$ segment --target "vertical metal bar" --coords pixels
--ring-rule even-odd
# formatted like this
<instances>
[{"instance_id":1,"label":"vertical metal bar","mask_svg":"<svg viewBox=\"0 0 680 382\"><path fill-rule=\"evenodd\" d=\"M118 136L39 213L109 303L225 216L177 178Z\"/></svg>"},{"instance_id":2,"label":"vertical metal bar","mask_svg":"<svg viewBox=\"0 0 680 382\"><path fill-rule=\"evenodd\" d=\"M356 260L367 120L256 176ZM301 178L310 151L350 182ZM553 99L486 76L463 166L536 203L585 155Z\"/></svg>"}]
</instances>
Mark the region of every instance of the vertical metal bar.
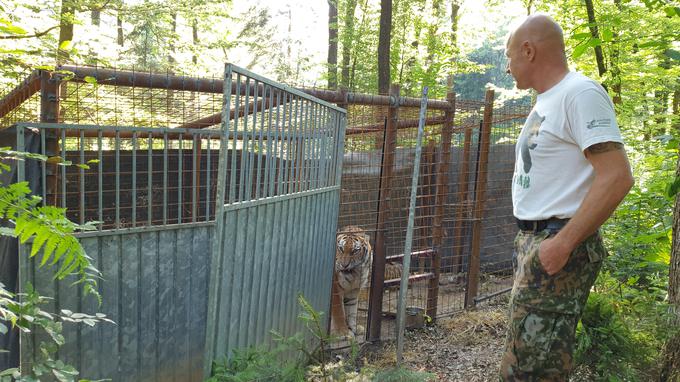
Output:
<instances>
[{"instance_id":1,"label":"vertical metal bar","mask_svg":"<svg viewBox=\"0 0 680 382\"><path fill-rule=\"evenodd\" d=\"M224 259L223 253L224 249L224 214L228 157L228 136L230 123L232 78L232 66L228 63L225 67L225 77L223 89L224 96L222 111L222 116L218 164L217 187L216 193L215 234L211 248L209 284L208 285L208 297L203 370L204 377L210 375L216 348L216 337L218 333L219 310L220 293L223 281L222 270ZM233 199L235 156L235 136L236 130L234 130L232 163L230 203ZM238 111L238 100L240 96L240 78L237 74L236 105ZM233 124L236 125L237 115ZM205 178L210 179L210 175Z\"/></svg>"},{"instance_id":2,"label":"vertical metal bar","mask_svg":"<svg viewBox=\"0 0 680 382\"><path fill-rule=\"evenodd\" d=\"M371 279L370 298L368 320L368 341L380 340L380 334L384 279L384 272L386 257L385 231L389 208L390 193L395 161L399 103L395 102L388 109L381 167L382 171L379 189L375 247L373 262L373 270ZM399 99L400 87L393 83L390 87L390 98ZM339 177L340 173L335 175Z\"/></svg>"},{"instance_id":3,"label":"vertical metal bar","mask_svg":"<svg viewBox=\"0 0 680 382\"><path fill-rule=\"evenodd\" d=\"M193 173L192 182L192 197L191 220L192 222L196 222L197 200L197 182L198 178L197 165L197 158L198 156L197 151L200 150L199 141L200 143L200 138L197 134L193 134L193 141L192 164L192 175Z\"/></svg>"},{"instance_id":4,"label":"vertical metal bar","mask_svg":"<svg viewBox=\"0 0 680 382\"><path fill-rule=\"evenodd\" d=\"M290 165L292 164L288 158L290 155L291 150L290 137L290 124L292 105L292 95L288 93L284 92L284 96L286 99L283 109L283 122L282 127L283 141L281 152L282 152L283 170L283 180L279 183L283 184L283 191L279 194L285 194L289 193Z\"/></svg>"},{"instance_id":5,"label":"vertical metal bar","mask_svg":"<svg viewBox=\"0 0 680 382\"><path fill-rule=\"evenodd\" d=\"M437 317L438 298L439 282L441 271L441 256L443 251L444 237L444 230L443 225L446 201L449 191L449 165L451 158L451 149L452 131L454 126L455 108L455 92L448 92L447 97L450 107L445 112L445 121L442 127L441 136L441 158L437 161L436 178L435 212L432 227L432 235L433 245L435 252L433 259L432 266L435 277L430 279L428 290L427 315L433 319Z\"/></svg>"},{"instance_id":6,"label":"vertical metal bar","mask_svg":"<svg viewBox=\"0 0 680 382\"><path fill-rule=\"evenodd\" d=\"M232 144L232 152L230 176L230 180L229 197L228 201L230 205L236 201L236 177L237 147L238 123L240 118L238 114L239 113L239 109L241 90L241 77L239 73L237 73L236 80L235 104L233 110L234 110L233 133L230 137ZM228 119L231 115L231 108L222 119L227 118L227 122L223 127L229 131ZM226 202L222 199L218 198L217 200L218 206ZM227 150L226 145L224 148L220 147L220 151ZM227 108L231 104L230 100L227 100ZM231 76L231 69L228 69L229 76ZM219 180L218 182L218 191L219 189Z\"/></svg>"},{"instance_id":7,"label":"vertical metal bar","mask_svg":"<svg viewBox=\"0 0 680 382\"><path fill-rule=\"evenodd\" d=\"M468 212L469 204L468 198L469 186L469 177L470 157L472 134L471 128L466 128L464 133L463 154L458 181L458 186L459 192L457 208L453 231L454 248L453 259L453 273L458 273L462 272L463 267L463 251L465 242L463 238L463 232L464 220Z\"/></svg>"},{"instance_id":8,"label":"vertical metal bar","mask_svg":"<svg viewBox=\"0 0 680 382\"><path fill-rule=\"evenodd\" d=\"M475 198L475 204L473 220L473 227L472 248L469 265L467 289L465 301L465 307L468 308L475 305L475 298L478 292L479 282L480 255L481 237L481 226L484 210L487 176L488 161L490 144L490 137L493 113L494 89L487 89L485 100L484 118L482 128L480 147L480 155Z\"/></svg>"},{"instance_id":9,"label":"vertical metal bar","mask_svg":"<svg viewBox=\"0 0 680 382\"><path fill-rule=\"evenodd\" d=\"M147 165L148 169L147 174L147 214L148 226L153 226L153 136L150 132L148 136L147 161Z\"/></svg>"},{"instance_id":10,"label":"vertical metal bar","mask_svg":"<svg viewBox=\"0 0 680 382\"><path fill-rule=\"evenodd\" d=\"M294 135L294 143L295 141L294 150L292 171L292 192L296 192L300 191L300 184L301 160L300 156L301 148L300 138L301 134L300 129L301 129L301 125L300 121L301 117L301 107L302 102L299 97L295 97L295 120L291 130Z\"/></svg>"},{"instance_id":11,"label":"vertical metal bar","mask_svg":"<svg viewBox=\"0 0 680 382\"><path fill-rule=\"evenodd\" d=\"M276 95L276 119L274 159L275 163L274 164L275 173L273 174L276 178L274 182L270 185L271 189L271 196L282 195L283 155L283 132L281 122L281 117L280 112L282 100L282 95L283 91L277 88Z\"/></svg>"},{"instance_id":12,"label":"vertical metal bar","mask_svg":"<svg viewBox=\"0 0 680 382\"><path fill-rule=\"evenodd\" d=\"M116 229L120 229L120 131L116 128L115 137L115 172L116 170L115 179L115 198L116 202L115 213L115 225Z\"/></svg>"},{"instance_id":13,"label":"vertical metal bar","mask_svg":"<svg viewBox=\"0 0 680 382\"><path fill-rule=\"evenodd\" d=\"M80 214L80 225L85 223L85 184L84 170L83 166L85 165L84 144L84 130L81 129L79 136L80 143L79 147L80 155L80 162L81 166L79 169L79 177L80 193L79 197L80 201L79 206Z\"/></svg>"},{"instance_id":14,"label":"vertical metal bar","mask_svg":"<svg viewBox=\"0 0 680 382\"><path fill-rule=\"evenodd\" d=\"M266 161L265 174L264 176L265 180L263 194L264 197L269 197L273 196L273 176L275 173L275 168L276 160L275 149L276 141L273 141L272 133L274 98L273 89L270 85L265 88L265 94L268 94L269 103L267 108L268 112L268 121L266 138L267 142ZM268 93L267 93L266 89L268 89Z\"/></svg>"},{"instance_id":15,"label":"vertical metal bar","mask_svg":"<svg viewBox=\"0 0 680 382\"><path fill-rule=\"evenodd\" d=\"M182 223L183 201L183 135L184 134L180 133L178 143L178 188L177 217L177 223L180 224Z\"/></svg>"},{"instance_id":16,"label":"vertical metal bar","mask_svg":"<svg viewBox=\"0 0 680 382\"><path fill-rule=\"evenodd\" d=\"M98 145L98 212L99 230L102 230L104 225L103 216L103 162L102 164L103 158L102 135L102 131L100 128L97 135Z\"/></svg>"},{"instance_id":17,"label":"vertical metal bar","mask_svg":"<svg viewBox=\"0 0 680 382\"><path fill-rule=\"evenodd\" d=\"M66 166L62 164L61 169L61 202L62 208L66 208ZM62 161L66 162L66 138L65 129L61 129L61 139L60 143L61 147L61 153Z\"/></svg>"},{"instance_id":18,"label":"vertical metal bar","mask_svg":"<svg viewBox=\"0 0 680 382\"><path fill-rule=\"evenodd\" d=\"M61 114L59 91L61 83L59 75L45 70L41 70L40 75L41 79L40 88L40 122L49 123L58 123L60 112ZM44 184L46 191L46 196L49 195L54 198L54 203L48 203L45 198L45 204L57 205L58 187L58 165L55 164L45 168L46 177ZM48 157L58 156L59 151L57 131L50 129L46 131L45 143L43 147L44 154Z\"/></svg>"},{"instance_id":19,"label":"vertical metal bar","mask_svg":"<svg viewBox=\"0 0 680 382\"><path fill-rule=\"evenodd\" d=\"M137 150L138 146L137 137L137 131L134 131L132 137L132 192L131 196L132 202L132 227L136 227L137 215L137 166Z\"/></svg>"},{"instance_id":20,"label":"vertical metal bar","mask_svg":"<svg viewBox=\"0 0 680 382\"><path fill-rule=\"evenodd\" d=\"M210 201L211 191L211 150L212 136L207 134L207 144L206 167L206 207L205 205L206 216L205 221L210 221L210 205L211 199Z\"/></svg>"},{"instance_id":21,"label":"vertical metal bar","mask_svg":"<svg viewBox=\"0 0 680 382\"><path fill-rule=\"evenodd\" d=\"M25 128L19 125L16 129L16 151L21 153L26 151L25 146ZM17 182L21 182L25 181L25 166L26 160L22 161L16 161L17 165Z\"/></svg>"},{"instance_id":22,"label":"vertical metal bar","mask_svg":"<svg viewBox=\"0 0 680 382\"><path fill-rule=\"evenodd\" d=\"M167 225L168 198L168 177L169 165L168 148L169 142L168 135L167 131L164 131L163 136L163 199L163 206L162 213L163 225Z\"/></svg>"},{"instance_id":23,"label":"vertical metal bar","mask_svg":"<svg viewBox=\"0 0 680 382\"><path fill-rule=\"evenodd\" d=\"M46 162L41 160L41 186L42 194L41 192L42 200L42 206L47 205L47 187L46 180L47 182L46 166ZM41 150L41 154L46 155L45 138L45 129L40 129Z\"/></svg>"},{"instance_id":24,"label":"vertical metal bar","mask_svg":"<svg viewBox=\"0 0 680 382\"><path fill-rule=\"evenodd\" d=\"M262 84L263 91L260 96L261 100L260 113L260 125L258 137L257 156L257 165L256 186L254 199L258 199L262 197L260 193L261 188L265 188L263 189L266 190L265 185L261 185L263 180L262 175L262 169L263 165L262 163L263 157L262 153L263 149L263 137L265 117L265 100L266 88L265 84ZM257 113L257 109L254 109L253 116L255 117ZM255 91L257 95L258 88L256 81L256 83ZM255 104L256 106L259 99L255 98ZM266 168L265 170L265 178L266 176ZM266 154L265 157L266 160Z\"/></svg>"},{"instance_id":25,"label":"vertical metal bar","mask_svg":"<svg viewBox=\"0 0 680 382\"><path fill-rule=\"evenodd\" d=\"M428 88L426 85L422 90L422 95L416 144L416 148L412 178L409 211L404 249L404 256L402 262L403 268L400 285L397 318L397 364L400 365L403 361L404 330L405 318L405 309L411 256L415 214L416 197L418 192L418 186L420 163L422 148L422 139L424 131L424 124L426 115Z\"/></svg>"},{"instance_id":26,"label":"vertical metal bar","mask_svg":"<svg viewBox=\"0 0 680 382\"><path fill-rule=\"evenodd\" d=\"M244 108L244 114L243 118L244 122L241 157L239 183L239 192L238 201L243 201L248 200L247 192L251 191L247 182L246 172L248 167L248 161L249 157L248 148L249 141L248 132L249 119L248 117L249 113L250 83L250 78L246 77Z\"/></svg>"}]
</instances>

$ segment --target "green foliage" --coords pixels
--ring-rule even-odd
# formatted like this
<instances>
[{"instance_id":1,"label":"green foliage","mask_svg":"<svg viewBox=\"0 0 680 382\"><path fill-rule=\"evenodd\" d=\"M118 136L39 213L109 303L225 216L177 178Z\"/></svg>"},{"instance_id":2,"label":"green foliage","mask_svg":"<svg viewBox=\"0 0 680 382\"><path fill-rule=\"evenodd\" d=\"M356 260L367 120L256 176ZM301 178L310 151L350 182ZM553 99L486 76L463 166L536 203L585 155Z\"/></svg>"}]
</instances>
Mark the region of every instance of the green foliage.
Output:
<instances>
[{"instance_id":1,"label":"green foliage","mask_svg":"<svg viewBox=\"0 0 680 382\"><path fill-rule=\"evenodd\" d=\"M625 380L630 381L644 381L651 380L651 376L658 360L658 350L672 333L668 329L668 309L654 296L637 290L628 286L619 286L620 296L607 290L603 293L592 292L583 313L582 320L577 329L577 347L575 353L576 365L585 365L590 369L597 381ZM613 286L616 282L605 275L604 278Z\"/></svg>"},{"instance_id":2,"label":"green foliage","mask_svg":"<svg viewBox=\"0 0 680 382\"><path fill-rule=\"evenodd\" d=\"M291 382L304 381L306 364L299 358L293 360L285 359L291 349L291 343L298 345L302 340L302 335L298 334L278 343L274 349L268 349L264 347L253 347L242 350L234 349L231 359L215 362L213 369L213 376L207 381L214 382L274 381Z\"/></svg>"},{"instance_id":3,"label":"green foliage","mask_svg":"<svg viewBox=\"0 0 680 382\"><path fill-rule=\"evenodd\" d=\"M35 257L41 252L40 266L56 267L55 278L60 280L72 275L77 276L74 284L80 284L85 295L90 294L95 296L101 305L101 298L97 290L97 280L100 276L99 271L91 265L90 260L79 242L73 235L76 231L96 229L92 223L81 225L72 222L65 217L65 209L48 206L40 206L41 198L30 195L31 191L27 182L0 185L0 218L13 223L14 227L1 227L0 235L17 238L21 244L31 243L30 257ZM24 287L25 293L14 295L7 291L0 283L0 333L7 333L10 328L3 322L8 322L15 328L25 333L40 331L46 332L50 341L41 341L37 346L38 350L28 369L21 370L11 369L0 371L0 381L34 382L44 379L55 379L61 382L74 381L79 374L76 369L60 360L56 360L52 357L65 342L62 332L62 322L81 323L92 326L101 321L112 322L102 314L90 315L64 310L57 314L42 310L40 306L46 303L49 298L41 296L29 282ZM0 148L0 160L36 160L50 162L52 158L36 154L17 152L4 148ZM8 171L11 167L6 163L0 161L0 172ZM60 159L53 162L68 166Z\"/></svg>"}]
</instances>

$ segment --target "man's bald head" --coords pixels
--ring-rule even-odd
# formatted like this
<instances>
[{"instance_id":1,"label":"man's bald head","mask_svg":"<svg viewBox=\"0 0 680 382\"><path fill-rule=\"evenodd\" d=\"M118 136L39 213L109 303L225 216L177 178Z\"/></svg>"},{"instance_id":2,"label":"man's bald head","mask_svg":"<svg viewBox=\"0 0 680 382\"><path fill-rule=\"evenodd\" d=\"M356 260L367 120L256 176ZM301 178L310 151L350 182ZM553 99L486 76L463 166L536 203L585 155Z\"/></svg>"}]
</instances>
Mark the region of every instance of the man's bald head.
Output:
<instances>
[{"instance_id":1,"label":"man's bald head","mask_svg":"<svg viewBox=\"0 0 680 382\"><path fill-rule=\"evenodd\" d=\"M553 85L568 73L568 67L562 30L558 24L548 16L539 14L527 17L519 27L510 34L506 46L506 55L508 59L507 72L513 75L519 89L533 88L541 92Z\"/></svg>"},{"instance_id":2,"label":"man's bald head","mask_svg":"<svg viewBox=\"0 0 680 382\"><path fill-rule=\"evenodd\" d=\"M553 19L546 15L539 14L528 16L520 26L509 36L508 45L513 44L520 44L527 42L534 44L539 50L550 54L545 58L555 58L554 54L558 54L560 59L566 62L565 47L562 29Z\"/></svg>"}]
</instances>

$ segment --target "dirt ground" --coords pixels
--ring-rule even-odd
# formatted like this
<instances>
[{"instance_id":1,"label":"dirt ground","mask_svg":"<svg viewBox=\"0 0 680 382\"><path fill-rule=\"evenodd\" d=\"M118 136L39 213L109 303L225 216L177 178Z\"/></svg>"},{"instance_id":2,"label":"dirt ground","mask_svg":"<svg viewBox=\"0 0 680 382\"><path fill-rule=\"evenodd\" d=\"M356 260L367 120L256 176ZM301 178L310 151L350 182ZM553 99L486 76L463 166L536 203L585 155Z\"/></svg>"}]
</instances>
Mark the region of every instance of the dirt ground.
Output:
<instances>
[{"instance_id":1,"label":"dirt ground","mask_svg":"<svg viewBox=\"0 0 680 382\"><path fill-rule=\"evenodd\" d=\"M405 336L404 353L404 363L409 369L425 371L436 375L436 381L463 381L467 382L484 381L495 381L504 343L507 319L507 298L501 298L473 310L461 312L450 318L439 319L434 325L421 329L407 331ZM396 342L387 340L378 346L365 344L362 349L362 356L365 362L373 366L382 368L395 365Z\"/></svg>"}]
</instances>

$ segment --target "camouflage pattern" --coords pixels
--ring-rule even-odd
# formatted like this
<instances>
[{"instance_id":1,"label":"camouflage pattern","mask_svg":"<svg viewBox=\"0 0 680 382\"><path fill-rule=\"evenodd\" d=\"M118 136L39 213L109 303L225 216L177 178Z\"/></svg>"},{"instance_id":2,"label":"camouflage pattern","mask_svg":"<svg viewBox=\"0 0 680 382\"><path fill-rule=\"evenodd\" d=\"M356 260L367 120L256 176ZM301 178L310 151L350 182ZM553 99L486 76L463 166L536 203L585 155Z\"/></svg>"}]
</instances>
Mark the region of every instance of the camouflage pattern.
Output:
<instances>
[{"instance_id":1,"label":"camouflage pattern","mask_svg":"<svg viewBox=\"0 0 680 382\"><path fill-rule=\"evenodd\" d=\"M549 230L536 233L520 231L515 240L513 257L514 281L510 302L510 321L506 343L506 348L501 362L500 381L566 381L573 367L573 355L576 327L588 297L589 292L601 267L602 261L607 254L598 232L588 238L573 252L564 268L554 275L550 276L544 270L539 260L538 253L540 243L555 233Z\"/></svg>"}]
</instances>

